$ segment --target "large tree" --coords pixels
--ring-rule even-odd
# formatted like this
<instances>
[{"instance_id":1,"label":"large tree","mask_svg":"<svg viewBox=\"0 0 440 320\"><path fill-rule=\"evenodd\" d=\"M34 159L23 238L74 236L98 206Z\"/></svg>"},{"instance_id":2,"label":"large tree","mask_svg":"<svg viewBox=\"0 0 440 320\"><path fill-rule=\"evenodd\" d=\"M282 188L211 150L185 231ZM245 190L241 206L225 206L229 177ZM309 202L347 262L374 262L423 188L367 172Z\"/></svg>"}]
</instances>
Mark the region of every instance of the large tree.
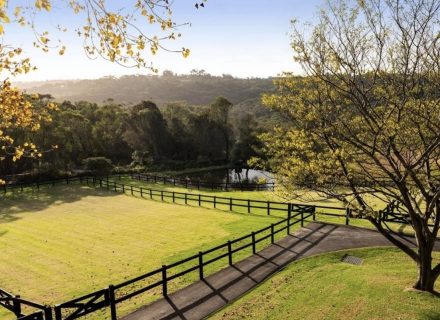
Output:
<instances>
[{"instance_id":1,"label":"large tree","mask_svg":"<svg viewBox=\"0 0 440 320\"><path fill-rule=\"evenodd\" d=\"M282 112L289 121L288 127L280 128L265 137L267 150L271 157L271 164L286 187L313 189L323 195L341 200L354 210L355 214L367 217L379 231L415 261L420 270L414 288L432 292L440 273L440 265L433 261L432 252L438 234L440 221L440 2L436 0L336 0L326 2L314 23L303 25L293 22L292 44L296 61L302 65L305 75L300 77L287 74L276 81L278 92L264 97L265 104ZM408 220L414 231L417 245L415 249L401 242L397 236L389 231L378 214L378 198L380 203L397 201L408 216Z\"/></svg>"}]
</instances>

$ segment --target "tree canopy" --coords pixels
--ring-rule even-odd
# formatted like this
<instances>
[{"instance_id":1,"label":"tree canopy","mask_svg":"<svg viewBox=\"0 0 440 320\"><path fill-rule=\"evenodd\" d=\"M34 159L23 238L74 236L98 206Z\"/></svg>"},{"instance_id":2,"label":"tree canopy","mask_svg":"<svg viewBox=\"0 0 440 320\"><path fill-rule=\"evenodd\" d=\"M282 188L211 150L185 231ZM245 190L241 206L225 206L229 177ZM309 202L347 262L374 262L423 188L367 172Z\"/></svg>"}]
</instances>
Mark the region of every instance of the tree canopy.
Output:
<instances>
[{"instance_id":1,"label":"tree canopy","mask_svg":"<svg viewBox=\"0 0 440 320\"><path fill-rule=\"evenodd\" d=\"M440 10L440 2L435 0L370 0L356 1L336 0L327 2L320 12L316 23L304 26L294 21L292 39L295 58L302 66L306 74L303 78L287 74L277 82L278 92L264 96L265 104L283 113L289 122L288 126L265 136L266 149L271 159L270 165L279 173L286 188L291 191L299 187L317 190L322 196L337 198L342 201L358 215L365 216L386 236L412 258L419 266L420 273L416 288L431 291L440 273L440 264L433 266L431 253L440 225ZM417 250L407 247L387 231L378 214L379 206L392 201L398 202L408 215L417 239Z\"/></svg>"}]
</instances>

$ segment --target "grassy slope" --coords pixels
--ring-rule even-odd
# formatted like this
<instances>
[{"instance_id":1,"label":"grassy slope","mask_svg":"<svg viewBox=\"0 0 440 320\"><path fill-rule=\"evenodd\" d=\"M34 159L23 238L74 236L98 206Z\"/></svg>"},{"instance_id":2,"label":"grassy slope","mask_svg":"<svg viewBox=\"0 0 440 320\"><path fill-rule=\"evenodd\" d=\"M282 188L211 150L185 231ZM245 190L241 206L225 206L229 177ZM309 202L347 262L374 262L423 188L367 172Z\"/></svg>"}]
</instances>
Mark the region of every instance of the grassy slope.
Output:
<instances>
[{"instance_id":1,"label":"grassy slope","mask_svg":"<svg viewBox=\"0 0 440 320\"><path fill-rule=\"evenodd\" d=\"M285 200L280 197L277 192L269 191L219 191L221 190L213 191L204 189L200 190L194 189L187 189L183 187L175 187L169 184L155 183L148 183L133 179L127 178L116 179L112 181L136 186L140 186L157 190L171 191L196 194L202 194L229 198L259 200L266 201L285 202ZM334 207L344 207L341 203L333 199L327 199L319 201L311 201L304 204ZM411 227L399 224L389 223L389 227L396 231L410 235L413 234ZM332 217L328 216L318 215L317 218L320 221L334 223L345 223L345 218ZM366 220L356 219L352 219L349 225L371 228L375 228L372 224ZM256 214L266 215L266 209L255 209ZM282 217L286 216L285 212L281 212L273 211L273 215ZM238 207L233 210L242 213L246 213L248 209ZM374 199L377 208L383 208L385 205ZM225 210L229 210L229 208L226 204L225 206L218 206L218 208ZM334 211L327 209L324 211L341 214L341 211ZM205 207L212 207L212 205L208 203L201 205ZM318 198L312 194L307 198ZM198 207L198 202L190 203L191 204ZM291 202L298 203L305 203L299 200ZM155 198L160 201L160 196ZM165 199L166 201L170 201L170 199Z\"/></svg>"},{"instance_id":2,"label":"grassy slope","mask_svg":"<svg viewBox=\"0 0 440 320\"><path fill-rule=\"evenodd\" d=\"M2 254L0 261L0 283L2 288L26 298L42 303L54 304L99 289L160 267L161 264L175 261L201 250L264 227L278 220L272 217L250 216L200 208L168 204L140 199L111 192L76 186L43 187L39 192L29 190L23 193L9 194L0 201L0 250ZM121 310L125 311L134 308L133 303L124 303ZM0 309L0 319L7 319L4 311ZM144 302L152 297L143 297ZM189 277L182 285L191 280Z\"/></svg>"},{"instance_id":3,"label":"grassy slope","mask_svg":"<svg viewBox=\"0 0 440 320\"><path fill-rule=\"evenodd\" d=\"M340 259L347 251L327 254L302 260L292 264L286 269L274 276L259 287L237 301L230 306L214 315L212 319L232 320L241 319L273 319L379 319L440 319L440 298L425 293L407 292L403 290L411 286L416 277L416 266L410 259L396 249L385 249L364 249L348 251L349 253L364 258L364 265L357 266L341 263ZM435 255L440 261L440 253ZM440 291L440 281L436 288Z\"/></svg>"}]
</instances>

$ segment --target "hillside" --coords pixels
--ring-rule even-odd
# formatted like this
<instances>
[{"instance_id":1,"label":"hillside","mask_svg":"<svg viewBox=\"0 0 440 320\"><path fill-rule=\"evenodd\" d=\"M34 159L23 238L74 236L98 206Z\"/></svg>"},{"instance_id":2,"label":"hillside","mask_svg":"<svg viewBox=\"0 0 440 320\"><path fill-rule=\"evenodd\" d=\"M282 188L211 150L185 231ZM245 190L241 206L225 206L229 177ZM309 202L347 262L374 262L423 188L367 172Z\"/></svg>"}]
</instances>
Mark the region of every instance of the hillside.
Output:
<instances>
[{"instance_id":1,"label":"hillside","mask_svg":"<svg viewBox=\"0 0 440 320\"><path fill-rule=\"evenodd\" d=\"M130 104L136 104L143 100L151 100L160 105L173 102L185 102L191 105L207 105L217 96L224 96L235 105L250 99L258 99L262 93L274 90L273 79L260 79L256 78L250 79L242 79L229 76L216 77L208 74L190 75L180 75L166 74L161 76L148 76L136 75L117 78L113 77L108 77L92 80L76 80L18 83L18 86L30 93L51 94L56 100L85 101L100 103L109 99L113 99L115 103Z\"/></svg>"}]
</instances>

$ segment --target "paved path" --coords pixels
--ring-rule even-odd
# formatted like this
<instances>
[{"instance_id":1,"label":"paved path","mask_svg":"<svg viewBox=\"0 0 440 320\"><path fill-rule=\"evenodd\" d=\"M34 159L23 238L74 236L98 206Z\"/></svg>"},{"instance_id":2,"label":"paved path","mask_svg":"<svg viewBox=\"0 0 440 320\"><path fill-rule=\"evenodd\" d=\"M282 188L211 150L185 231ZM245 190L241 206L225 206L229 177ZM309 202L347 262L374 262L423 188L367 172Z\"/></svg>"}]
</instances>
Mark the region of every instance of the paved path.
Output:
<instances>
[{"instance_id":1,"label":"paved path","mask_svg":"<svg viewBox=\"0 0 440 320\"><path fill-rule=\"evenodd\" d=\"M288 236L250 257L220 271L206 278L180 290L164 298L145 306L138 310L122 318L122 320L173 319L190 320L203 319L258 285L270 276L291 262L307 256L344 249L381 246L388 246L393 245L376 231L356 227L336 225L313 222L293 234ZM407 238L403 240L410 244L415 240Z\"/></svg>"}]
</instances>

